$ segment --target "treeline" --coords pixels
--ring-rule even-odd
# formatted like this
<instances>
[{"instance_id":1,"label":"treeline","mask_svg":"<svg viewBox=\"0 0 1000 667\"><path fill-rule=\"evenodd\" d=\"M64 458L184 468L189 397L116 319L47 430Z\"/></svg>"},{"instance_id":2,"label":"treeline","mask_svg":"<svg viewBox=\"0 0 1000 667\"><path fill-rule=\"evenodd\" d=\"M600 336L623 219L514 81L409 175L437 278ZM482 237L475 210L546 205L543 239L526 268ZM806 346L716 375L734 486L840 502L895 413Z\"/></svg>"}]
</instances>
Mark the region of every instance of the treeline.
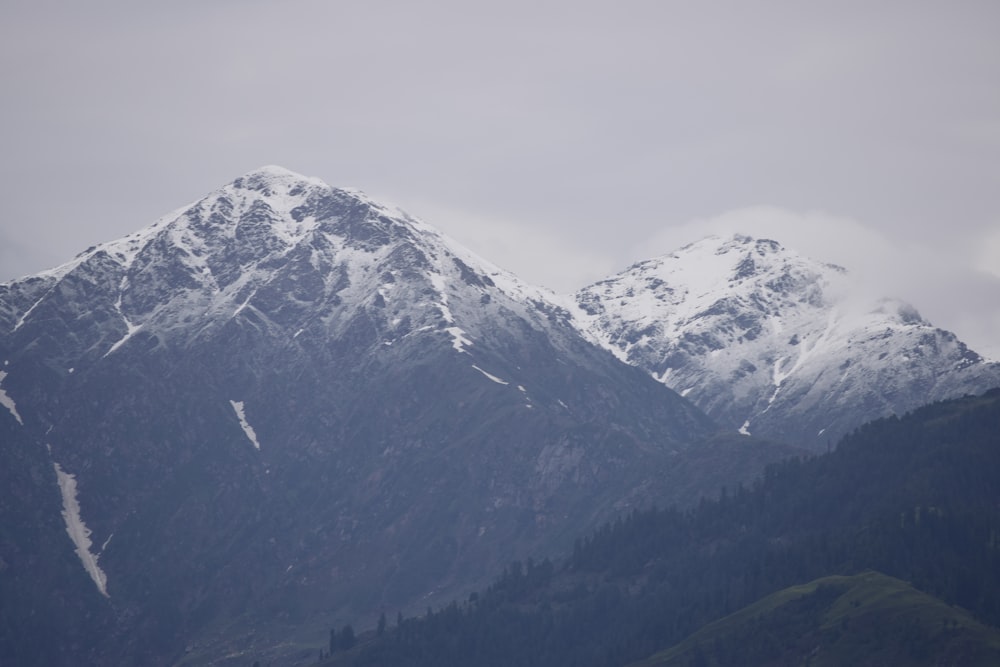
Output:
<instances>
[{"instance_id":1,"label":"treeline","mask_svg":"<svg viewBox=\"0 0 1000 667\"><path fill-rule=\"evenodd\" d=\"M920 590L967 609L987 624L1000 625L1000 389L985 395L931 405L902 418L879 420L849 435L832 454L772 466L754 487L724 490L716 500L706 500L687 512L654 509L633 512L579 541L565 562L513 563L488 590L420 618L406 620L336 659L338 664L394 666L521 665L609 666L626 664L683 640L708 622L723 617L775 591L832 574L852 574L871 569L908 581Z\"/></svg>"}]
</instances>

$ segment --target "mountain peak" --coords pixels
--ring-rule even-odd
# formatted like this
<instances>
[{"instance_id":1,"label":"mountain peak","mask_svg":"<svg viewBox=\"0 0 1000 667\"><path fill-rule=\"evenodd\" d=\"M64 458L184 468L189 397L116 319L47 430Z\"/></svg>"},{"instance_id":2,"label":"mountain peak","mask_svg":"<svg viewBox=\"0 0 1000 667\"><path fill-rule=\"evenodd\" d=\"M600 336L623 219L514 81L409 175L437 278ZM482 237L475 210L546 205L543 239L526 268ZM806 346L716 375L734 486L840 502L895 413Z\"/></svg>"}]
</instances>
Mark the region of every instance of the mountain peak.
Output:
<instances>
[{"instance_id":1,"label":"mountain peak","mask_svg":"<svg viewBox=\"0 0 1000 667\"><path fill-rule=\"evenodd\" d=\"M245 176L258 175L266 175L278 177L291 177L299 179L307 178L305 176L279 165L269 164L270 165L265 165L249 172Z\"/></svg>"},{"instance_id":2,"label":"mountain peak","mask_svg":"<svg viewBox=\"0 0 1000 667\"><path fill-rule=\"evenodd\" d=\"M669 254L639 264L577 292L583 326L593 340L627 362L640 367L691 400L722 423L745 432L821 446L868 419L911 409L920 403L985 389L995 382L1000 366L989 367L951 333L933 327L912 306L890 298L873 304L856 295L844 268L810 259L773 241L740 235L706 237Z\"/></svg>"},{"instance_id":3,"label":"mountain peak","mask_svg":"<svg viewBox=\"0 0 1000 667\"><path fill-rule=\"evenodd\" d=\"M709 235L699 240L688 244L676 251L667 255L671 257L700 253L719 255L728 255L736 253L751 253L761 256L781 254L796 255L795 251L786 248L776 240L756 237L742 233L738 232L726 235Z\"/></svg>"},{"instance_id":4,"label":"mountain peak","mask_svg":"<svg viewBox=\"0 0 1000 667\"><path fill-rule=\"evenodd\" d=\"M311 336L329 340L353 326L372 327L379 343L386 347L404 338L439 337L460 352L478 336L493 336L495 325L485 313L491 308L520 313L535 326L563 311L546 292L528 286L395 207L378 202L359 191L332 187L322 181L272 165L253 170L128 236L91 247L37 284L20 284L13 289L26 292L9 313L0 312L0 324L27 331L46 325L36 318L59 284L88 283L92 299L86 308L106 310L87 333L95 343L67 365L82 370L84 357L95 363L135 341L137 332L160 344L166 341L182 346L233 327L266 325L269 335L295 338L300 344Z\"/></svg>"},{"instance_id":5,"label":"mountain peak","mask_svg":"<svg viewBox=\"0 0 1000 667\"><path fill-rule=\"evenodd\" d=\"M231 186L240 189L260 191L266 195L284 193L300 189L305 185L323 188L331 187L319 178L306 176L277 165L266 165L246 173L232 182Z\"/></svg>"}]
</instances>

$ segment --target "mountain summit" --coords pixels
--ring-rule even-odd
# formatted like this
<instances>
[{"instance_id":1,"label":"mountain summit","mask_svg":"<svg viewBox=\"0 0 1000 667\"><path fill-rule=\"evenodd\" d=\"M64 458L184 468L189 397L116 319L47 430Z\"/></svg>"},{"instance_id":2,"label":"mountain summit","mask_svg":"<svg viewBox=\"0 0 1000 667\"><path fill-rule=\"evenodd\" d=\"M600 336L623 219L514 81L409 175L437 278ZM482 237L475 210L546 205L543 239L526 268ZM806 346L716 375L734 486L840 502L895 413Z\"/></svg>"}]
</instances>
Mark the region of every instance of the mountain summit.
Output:
<instances>
[{"instance_id":1,"label":"mountain summit","mask_svg":"<svg viewBox=\"0 0 1000 667\"><path fill-rule=\"evenodd\" d=\"M380 205L358 192L331 188L318 180L303 177L279 167L267 167L251 172L193 204L126 238L92 247L67 264L33 278L5 285L0 324L25 339L38 321L51 336L53 322L48 309L62 297L76 296L92 314L83 323L92 339L85 349L65 351L78 369L116 352L137 337L150 345L182 345L213 334L231 322L266 316L266 326L298 337L318 326L326 336L341 334L365 308L386 343L428 325L458 345L459 331L437 326L440 319L451 320L458 305L448 303L456 283L520 299L541 299L540 293L447 241L438 232L397 210ZM475 320L483 310L477 306L463 310L464 320ZM409 283L401 277L421 283L414 294L406 291Z\"/></svg>"},{"instance_id":2,"label":"mountain summit","mask_svg":"<svg viewBox=\"0 0 1000 667\"><path fill-rule=\"evenodd\" d=\"M1000 384L1000 364L987 363L953 335L925 321L912 306L895 299L858 303L845 268L812 260L785 248L776 241L737 235L726 237L709 237L664 256L638 263L618 274L578 291L575 299L583 312L581 328L591 339L688 398L728 428L823 449L860 424L879 417L903 413L930 401L976 393Z\"/></svg>"},{"instance_id":3,"label":"mountain summit","mask_svg":"<svg viewBox=\"0 0 1000 667\"><path fill-rule=\"evenodd\" d=\"M0 520L0 564L13 574L0 579L0 656L14 663L173 663L185 652L209 658L266 647L282 622L308 628L321 640L334 624L371 621L383 609L413 611L468 590L514 558L563 550L594 523L650 499L689 503L728 480L706 476L703 488L689 478L697 442L717 429L712 421L682 397L583 339L557 299L492 266L401 211L274 166L256 170L125 238L91 247L64 266L0 286ZM728 483L751 476L776 450L735 466ZM38 581L47 581L46 597L38 596Z\"/></svg>"}]
</instances>

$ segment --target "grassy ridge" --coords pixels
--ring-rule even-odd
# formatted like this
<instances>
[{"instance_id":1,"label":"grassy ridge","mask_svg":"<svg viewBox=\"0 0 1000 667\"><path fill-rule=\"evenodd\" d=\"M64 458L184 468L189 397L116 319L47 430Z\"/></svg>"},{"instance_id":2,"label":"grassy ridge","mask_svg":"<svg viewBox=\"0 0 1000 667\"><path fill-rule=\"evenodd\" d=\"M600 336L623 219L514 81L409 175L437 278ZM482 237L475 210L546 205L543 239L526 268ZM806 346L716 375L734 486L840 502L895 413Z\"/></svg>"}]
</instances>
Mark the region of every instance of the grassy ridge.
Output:
<instances>
[{"instance_id":1,"label":"grassy ridge","mask_svg":"<svg viewBox=\"0 0 1000 667\"><path fill-rule=\"evenodd\" d=\"M830 576L776 592L728 616L707 625L682 642L629 667L679 667L741 664L747 667L793 665L820 667L846 665L912 665L947 664L985 667L1000 664L1000 631L977 622L966 612L919 591L903 581L872 571L852 576Z\"/></svg>"}]
</instances>

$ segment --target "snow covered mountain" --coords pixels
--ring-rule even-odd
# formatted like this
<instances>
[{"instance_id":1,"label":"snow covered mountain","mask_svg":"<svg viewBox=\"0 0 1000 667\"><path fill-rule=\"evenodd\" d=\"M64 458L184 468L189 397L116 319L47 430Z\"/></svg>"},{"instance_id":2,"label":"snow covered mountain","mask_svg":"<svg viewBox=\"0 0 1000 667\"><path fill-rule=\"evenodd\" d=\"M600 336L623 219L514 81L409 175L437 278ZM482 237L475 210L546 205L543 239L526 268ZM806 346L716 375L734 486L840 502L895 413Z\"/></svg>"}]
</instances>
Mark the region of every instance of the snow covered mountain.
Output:
<instances>
[{"instance_id":1,"label":"snow covered mountain","mask_svg":"<svg viewBox=\"0 0 1000 667\"><path fill-rule=\"evenodd\" d=\"M718 427L688 401L584 339L557 299L486 263L405 213L279 168L267 167L247 175L125 238L92 247L57 269L0 285L0 567L0 660L13 664L172 663L186 653L195 663L231 654L238 663L283 656L274 639L288 636L281 624L312 628L321 643L330 627L438 603L485 580L511 559L559 550L599 521L638 502L688 502L757 471L785 450L732 446L718 464L719 445L692 446Z\"/></svg>"},{"instance_id":2,"label":"snow covered mountain","mask_svg":"<svg viewBox=\"0 0 1000 667\"><path fill-rule=\"evenodd\" d=\"M1000 386L1000 364L986 362L951 333L930 325L912 306L892 299L866 303L854 297L846 269L814 261L787 249L775 241L737 235L728 238L710 237L662 257L641 262L614 276L580 290L575 298L582 311L581 328L590 338L693 401L725 427L823 450L850 430L871 419L904 412L929 402Z\"/></svg>"}]
</instances>

